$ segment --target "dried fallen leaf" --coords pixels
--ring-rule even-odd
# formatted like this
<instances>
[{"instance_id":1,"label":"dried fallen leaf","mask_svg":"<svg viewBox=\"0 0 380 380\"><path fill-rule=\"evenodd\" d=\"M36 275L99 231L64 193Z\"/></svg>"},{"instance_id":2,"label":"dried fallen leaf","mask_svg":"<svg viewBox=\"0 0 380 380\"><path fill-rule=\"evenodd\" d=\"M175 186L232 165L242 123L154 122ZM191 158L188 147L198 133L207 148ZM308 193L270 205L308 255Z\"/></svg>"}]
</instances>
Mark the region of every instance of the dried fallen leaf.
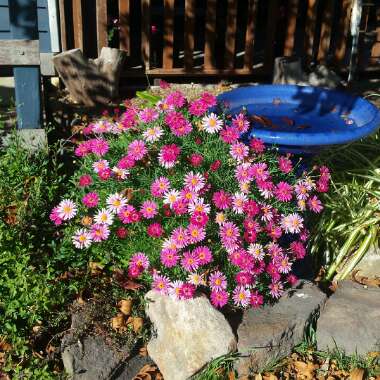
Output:
<instances>
[{"instance_id":1,"label":"dried fallen leaf","mask_svg":"<svg viewBox=\"0 0 380 380\"><path fill-rule=\"evenodd\" d=\"M89 267L92 275L97 275L101 274L105 266L97 262L94 262L90 261L89 263Z\"/></svg>"},{"instance_id":2,"label":"dried fallen leaf","mask_svg":"<svg viewBox=\"0 0 380 380\"><path fill-rule=\"evenodd\" d=\"M360 270L359 268L358 270L354 270L351 275L353 281L358 283L362 285L378 287L380 287L380 278L378 277L372 278L374 279L363 276L359 276L358 273Z\"/></svg>"},{"instance_id":3,"label":"dried fallen leaf","mask_svg":"<svg viewBox=\"0 0 380 380\"><path fill-rule=\"evenodd\" d=\"M133 303L132 299L127 299L125 300L121 300L118 304L120 310L124 315L128 316L131 314L132 308L132 303Z\"/></svg>"},{"instance_id":4,"label":"dried fallen leaf","mask_svg":"<svg viewBox=\"0 0 380 380\"><path fill-rule=\"evenodd\" d=\"M360 368L355 368L357 369L352 370L349 375L349 379L352 380L362 380L364 376L365 372L364 369Z\"/></svg>"},{"instance_id":5,"label":"dried fallen leaf","mask_svg":"<svg viewBox=\"0 0 380 380\"><path fill-rule=\"evenodd\" d=\"M133 330L135 333L139 333L142 329L144 321L143 322L143 318L139 317L134 317L132 321Z\"/></svg>"},{"instance_id":6,"label":"dried fallen leaf","mask_svg":"<svg viewBox=\"0 0 380 380\"><path fill-rule=\"evenodd\" d=\"M134 380L163 380L163 378L156 365L145 365L133 379Z\"/></svg>"},{"instance_id":7,"label":"dried fallen leaf","mask_svg":"<svg viewBox=\"0 0 380 380\"><path fill-rule=\"evenodd\" d=\"M117 269L113 271L113 277L118 284L125 290L136 290L141 289L142 285L135 282L126 277L123 270Z\"/></svg>"},{"instance_id":8,"label":"dried fallen leaf","mask_svg":"<svg viewBox=\"0 0 380 380\"><path fill-rule=\"evenodd\" d=\"M147 356L148 354L147 347L146 345L142 347L139 349L139 355L143 356Z\"/></svg>"},{"instance_id":9,"label":"dried fallen leaf","mask_svg":"<svg viewBox=\"0 0 380 380\"><path fill-rule=\"evenodd\" d=\"M125 326L125 322L124 315L121 313L120 312L117 316L112 318L111 321L111 325L114 330L117 330Z\"/></svg>"},{"instance_id":10,"label":"dried fallen leaf","mask_svg":"<svg viewBox=\"0 0 380 380\"><path fill-rule=\"evenodd\" d=\"M84 226L90 226L92 224L93 220L90 216L84 216L81 220L81 224Z\"/></svg>"}]
</instances>

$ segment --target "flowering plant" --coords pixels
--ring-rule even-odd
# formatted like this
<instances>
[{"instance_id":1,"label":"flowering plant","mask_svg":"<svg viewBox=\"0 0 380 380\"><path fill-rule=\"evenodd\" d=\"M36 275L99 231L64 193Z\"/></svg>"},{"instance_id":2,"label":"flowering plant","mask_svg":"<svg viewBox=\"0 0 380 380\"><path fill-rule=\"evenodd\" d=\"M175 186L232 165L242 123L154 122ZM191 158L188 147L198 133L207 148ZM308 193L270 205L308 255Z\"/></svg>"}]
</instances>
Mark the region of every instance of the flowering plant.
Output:
<instances>
[{"instance_id":1,"label":"flowering plant","mask_svg":"<svg viewBox=\"0 0 380 380\"><path fill-rule=\"evenodd\" d=\"M81 160L80 168L73 178L72 191L52 210L51 219L57 225L64 224L65 242L87 252L87 257L127 268L130 277L147 281L156 291L182 299L192 298L198 288L209 294L213 305L218 308L230 303L238 307L257 307L266 302L280 297L286 286L294 284L297 280L291 272L293 262L305 256L308 232L305 226L305 213L312 212L319 213L323 207L315 193L327 191L330 175L327 167L314 167L310 173L302 172L299 162L293 163L291 155L282 155L274 148L266 148L261 140L253 137L247 145L242 140L251 126L251 120L244 110L231 116L226 109L218 115L209 110L216 105L216 97L206 92L196 100L188 101L180 91L171 91L154 106L138 106L129 102L124 113L112 117L106 116L84 128L83 133L87 139L76 146L75 153Z\"/></svg>"}]
</instances>

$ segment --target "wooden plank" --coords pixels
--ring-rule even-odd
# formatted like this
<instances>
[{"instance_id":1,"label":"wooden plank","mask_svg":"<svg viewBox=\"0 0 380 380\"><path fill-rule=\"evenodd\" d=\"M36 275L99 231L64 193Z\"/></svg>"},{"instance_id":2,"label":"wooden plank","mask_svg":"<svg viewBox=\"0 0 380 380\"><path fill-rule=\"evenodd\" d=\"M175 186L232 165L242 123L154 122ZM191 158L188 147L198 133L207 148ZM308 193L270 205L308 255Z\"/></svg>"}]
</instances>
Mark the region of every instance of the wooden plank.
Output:
<instances>
[{"instance_id":1,"label":"wooden plank","mask_svg":"<svg viewBox=\"0 0 380 380\"><path fill-rule=\"evenodd\" d=\"M65 0L59 0L59 13L60 23L61 47L64 52L68 49L68 41L66 25L67 19L65 9Z\"/></svg>"},{"instance_id":2,"label":"wooden plank","mask_svg":"<svg viewBox=\"0 0 380 380\"><path fill-rule=\"evenodd\" d=\"M77 48L81 49L83 52L83 25L82 4L82 0L72 0L73 12L73 20L74 42L74 47Z\"/></svg>"},{"instance_id":3,"label":"wooden plank","mask_svg":"<svg viewBox=\"0 0 380 380\"><path fill-rule=\"evenodd\" d=\"M15 80L15 93L17 116L17 124L19 129L29 128L32 129L37 129L41 127L41 100L40 77L40 70L38 66L32 67L14 67L13 72ZM37 2L34 0L12 0L9 4L12 38L20 40L34 40L38 38L37 7ZM25 12L20 12L21 8Z\"/></svg>"},{"instance_id":4,"label":"wooden plank","mask_svg":"<svg viewBox=\"0 0 380 380\"><path fill-rule=\"evenodd\" d=\"M189 69L193 67L193 62L194 40L194 34L195 18L196 4L195 0L185 0L185 8L184 31L185 32L184 39L184 60L185 68Z\"/></svg>"},{"instance_id":5,"label":"wooden plank","mask_svg":"<svg viewBox=\"0 0 380 380\"><path fill-rule=\"evenodd\" d=\"M39 40L0 40L0 66L4 65L7 66L39 66L40 62L39 44Z\"/></svg>"},{"instance_id":6,"label":"wooden plank","mask_svg":"<svg viewBox=\"0 0 380 380\"><path fill-rule=\"evenodd\" d=\"M101 51L102 48L108 46L108 42L107 21L107 1L103 0L96 0L96 19L97 39L97 43L98 55L100 55Z\"/></svg>"},{"instance_id":7,"label":"wooden plank","mask_svg":"<svg viewBox=\"0 0 380 380\"><path fill-rule=\"evenodd\" d=\"M370 63L378 65L380 61L380 6L377 6L376 9L376 39L372 47L371 54Z\"/></svg>"},{"instance_id":8,"label":"wooden plank","mask_svg":"<svg viewBox=\"0 0 380 380\"><path fill-rule=\"evenodd\" d=\"M314 51L313 46L314 48L314 38L316 30L316 22L317 16L318 0L307 0L308 4L306 16L305 30L305 34L304 47L306 56L310 59L314 58L313 57Z\"/></svg>"},{"instance_id":9,"label":"wooden plank","mask_svg":"<svg viewBox=\"0 0 380 380\"><path fill-rule=\"evenodd\" d=\"M51 51L54 52L59 52L60 50L59 32L58 21L58 13L57 4L56 0L48 0L48 8L49 26L51 45Z\"/></svg>"},{"instance_id":10,"label":"wooden plank","mask_svg":"<svg viewBox=\"0 0 380 380\"><path fill-rule=\"evenodd\" d=\"M339 25L338 29L337 42L335 50L335 54L334 59L336 64L341 64L344 59L346 55L347 43L347 38L349 34L350 30L350 17L351 13L352 1L350 0L342 0L341 3L342 4L341 13L339 19Z\"/></svg>"},{"instance_id":11,"label":"wooden plank","mask_svg":"<svg viewBox=\"0 0 380 380\"><path fill-rule=\"evenodd\" d=\"M328 57L330 47L332 26L334 10L335 6L335 1L331 0L327 2L326 7L323 13L322 18L321 32L319 45L318 52L318 61L325 63Z\"/></svg>"},{"instance_id":12,"label":"wooden plank","mask_svg":"<svg viewBox=\"0 0 380 380\"><path fill-rule=\"evenodd\" d=\"M128 52L129 56L130 54L130 0L119 0L119 17L120 33L119 37L120 41L120 49Z\"/></svg>"},{"instance_id":13,"label":"wooden plank","mask_svg":"<svg viewBox=\"0 0 380 380\"><path fill-rule=\"evenodd\" d=\"M173 57L174 49L174 6L175 0L164 0L164 23L163 46L163 68L168 69L173 68L173 64L174 56Z\"/></svg>"},{"instance_id":14,"label":"wooden plank","mask_svg":"<svg viewBox=\"0 0 380 380\"><path fill-rule=\"evenodd\" d=\"M215 55L215 48L216 26L216 8L217 4L216 0L207 0L206 18L205 31L205 36L204 59L204 68L207 69L215 67L214 59Z\"/></svg>"},{"instance_id":15,"label":"wooden plank","mask_svg":"<svg viewBox=\"0 0 380 380\"><path fill-rule=\"evenodd\" d=\"M294 51L295 35L296 29L297 17L299 1L297 0L289 0L288 5L288 15L287 26L285 34L284 52L284 56L292 56Z\"/></svg>"},{"instance_id":16,"label":"wooden plank","mask_svg":"<svg viewBox=\"0 0 380 380\"><path fill-rule=\"evenodd\" d=\"M244 65L244 69L248 69L252 68L253 62L254 37L255 33L255 27L256 23L255 23L257 11L258 4L258 0L249 0L248 5L248 15L246 32L245 39L245 44Z\"/></svg>"},{"instance_id":17,"label":"wooden plank","mask_svg":"<svg viewBox=\"0 0 380 380\"><path fill-rule=\"evenodd\" d=\"M227 22L227 26L225 38L225 45L224 66L226 69L230 69L234 67L235 51L236 32L237 20L237 12L238 0L228 0Z\"/></svg>"},{"instance_id":18,"label":"wooden plank","mask_svg":"<svg viewBox=\"0 0 380 380\"><path fill-rule=\"evenodd\" d=\"M266 38L264 58L264 63L265 71L269 74L271 74L273 70L274 58L275 42L277 22L279 11L279 5L277 0L269 0L268 10L267 17L266 34Z\"/></svg>"},{"instance_id":19,"label":"wooden plank","mask_svg":"<svg viewBox=\"0 0 380 380\"><path fill-rule=\"evenodd\" d=\"M141 27L141 49L143 62L146 70L150 70L150 0L141 0L141 10L142 14L141 21L142 22Z\"/></svg>"}]
</instances>

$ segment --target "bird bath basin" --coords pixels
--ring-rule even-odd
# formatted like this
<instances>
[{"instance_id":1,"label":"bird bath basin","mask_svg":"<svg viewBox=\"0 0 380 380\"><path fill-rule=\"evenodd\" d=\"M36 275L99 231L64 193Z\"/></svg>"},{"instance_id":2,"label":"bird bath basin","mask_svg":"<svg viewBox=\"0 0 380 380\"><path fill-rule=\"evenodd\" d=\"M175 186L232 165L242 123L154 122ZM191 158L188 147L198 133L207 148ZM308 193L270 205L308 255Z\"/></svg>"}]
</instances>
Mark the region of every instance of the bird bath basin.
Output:
<instances>
[{"instance_id":1,"label":"bird bath basin","mask_svg":"<svg viewBox=\"0 0 380 380\"><path fill-rule=\"evenodd\" d=\"M380 126L380 112L373 104L364 99L344 92L314 87L289 85L258 85L238 88L222 94L218 96L218 101L225 104L228 108L227 113L234 115L245 109L250 117L252 128L245 134L244 138L248 139L255 137L262 139L267 145L277 145L282 151L304 154L315 153L327 146L345 144L360 139L373 133Z\"/></svg>"}]
</instances>

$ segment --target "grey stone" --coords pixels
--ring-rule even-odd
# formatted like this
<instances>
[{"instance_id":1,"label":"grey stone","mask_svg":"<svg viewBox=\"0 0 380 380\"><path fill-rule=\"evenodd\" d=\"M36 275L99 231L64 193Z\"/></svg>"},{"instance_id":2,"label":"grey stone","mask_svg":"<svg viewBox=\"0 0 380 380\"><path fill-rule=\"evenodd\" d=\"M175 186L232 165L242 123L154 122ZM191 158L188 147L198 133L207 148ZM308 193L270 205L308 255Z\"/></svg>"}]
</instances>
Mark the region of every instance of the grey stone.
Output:
<instances>
[{"instance_id":1,"label":"grey stone","mask_svg":"<svg viewBox=\"0 0 380 380\"><path fill-rule=\"evenodd\" d=\"M154 326L157 335L152 338L147 347L149 355L158 366L165 380L186 380L213 359L236 350L236 339L229 324L221 313L212 307L208 299L202 295L189 300L176 300L172 297L161 295L154 291L149 291L146 296L147 303L146 312Z\"/></svg>"},{"instance_id":2,"label":"grey stone","mask_svg":"<svg viewBox=\"0 0 380 380\"><path fill-rule=\"evenodd\" d=\"M372 246L363 258L356 267L355 269L359 270L359 275L371 278L378 276L380 277L380 251L379 247Z\"/></svg>"},{"instance_id":3,"label":"grey stone","mask_svg":"<svg viewBox=\"0 0 380 380\"><path fill-rule=\"evenodd\" d=\"M346 354L364 354L371 351L380 349L380 289L372 287L366 288L359 284L349 281L342 281L339 285L335 293L330 297L325 306L318 321L317 330L317 343L318 349L323 350L338 348L344 350Z\"/></svg>"},{"instance_id":4,"label":"grey stone","mask_svg":"<svg viewBox=\"0 0 380 380\"><path fill-rule=\"evenodd\" d=\"M255 371L263 367L273 361L290 354L294 346L298 344L303 340L304 334L310 323L318 314L320 309L325 302L327 297L317 286L307 281L303 281L298 283L296 287L287 291L278 302L272 305L267 305L259 309L250 309L244 312L242 322L238 329L238 350L243 356L237 363L236 368L240 376L245 376L249 375L251 371Z\"/></svg>"},{"instance_id":5,"label":"grey stone","mask_svg":"<svg viewBox=\"0 0 380 380\"><path fill-rule=\"evenodd\" d=\"M44 129L21 129L17 131L17 137L19 140L21 147L22 147L31 153L34 153L38 151L43 149L47 149L48 144L47 143L47 138L46 133ZM2 140L2 144L6 147L9 145L14 137L12 134L6 134Z\"/></svg>"},{"instance_id":6,"label":"grey stone","mask_svg":"<svg viewBox=\"0 0 380 380\"><path fill-rule=\"evenodd\" d=\"M131 380L135 378L136 376L145 365L153 365L154 363L150 357L146 356L137 355L132 358L128 360L112 378L112 380Z\"/></svg>"}]
</instances>

